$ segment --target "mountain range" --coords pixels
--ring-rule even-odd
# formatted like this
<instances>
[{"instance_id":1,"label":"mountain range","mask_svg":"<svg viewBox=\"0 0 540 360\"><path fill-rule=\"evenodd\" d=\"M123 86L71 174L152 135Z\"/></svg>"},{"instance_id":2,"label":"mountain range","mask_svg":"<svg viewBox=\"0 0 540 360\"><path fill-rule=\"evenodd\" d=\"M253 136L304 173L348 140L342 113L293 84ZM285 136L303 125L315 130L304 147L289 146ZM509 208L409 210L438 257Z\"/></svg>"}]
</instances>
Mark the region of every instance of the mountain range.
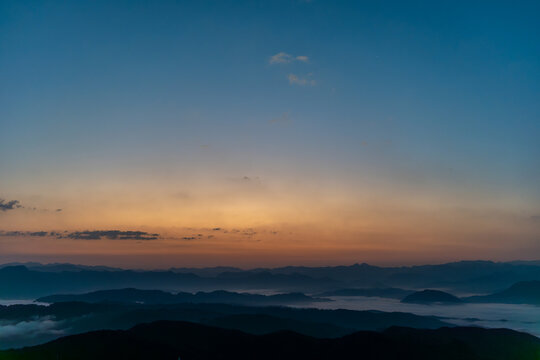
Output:
<instances>
[{"instance_id":1,"label":"mountain range","mask_svg":"<svg viewBox=\"0 0 540 360\"><path fill-rule=\"evenodd\" d=\"M158 289L175 292L182 291L247 290L251 289L284 292L322 293L341 289L376 288L400 288L408 290L438 289L453 292L457 294L484 294L500 291L518 282L540 280L540 265L534 262L501 263L486 261L464 261L437 265L429 265L402 267L381 267L362 264L347 266L319 267L289 267L245 270L226 267L219 267L198 269L190 268L175 268L168 270L127 270L103 267L92 267L68 264L52 264L44 265L36 263L0 266L0 298L10 299L17 298L34 298L57 293L75 293L131 287L142 289Z\"/></svg>"}]
</instances>

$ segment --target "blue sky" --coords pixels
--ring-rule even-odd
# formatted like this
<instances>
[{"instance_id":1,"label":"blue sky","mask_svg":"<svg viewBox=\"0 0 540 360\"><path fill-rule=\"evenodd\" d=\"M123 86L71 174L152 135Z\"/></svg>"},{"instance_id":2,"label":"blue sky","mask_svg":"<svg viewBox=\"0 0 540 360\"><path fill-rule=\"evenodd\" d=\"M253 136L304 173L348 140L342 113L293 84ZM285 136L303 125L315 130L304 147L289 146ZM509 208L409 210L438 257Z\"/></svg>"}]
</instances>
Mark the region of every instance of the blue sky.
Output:
<instances>
[{"instance_id":1,"label":"blue sky","mask_svg":"<svg viewBox=\"0 0 540 360\"><path fill-rule=\"evenodd\" d=\"M487 214L503 213L525 218L538 216L540 199L540 3L532 1L504 2L358 1L265 1L3 1L0 10L0 198L53 203L53 207L72 206L75 183L98 193L109 185L137 177L146 181L133 191L152 193L152 187L189 188L206 181L208 186L220 187L232 178L254 177L280 194L294 193L305 184L317 184L314 191L350 194L377 192L385 198L428 198L431 207L482 208ZM405 212L410 199L398 207ZM538 237L538 227L527 238ZM76 228L77 220L69 220L69 225ZM312 202L318 196L304 194Z\"/></svg>"}]
</instances>

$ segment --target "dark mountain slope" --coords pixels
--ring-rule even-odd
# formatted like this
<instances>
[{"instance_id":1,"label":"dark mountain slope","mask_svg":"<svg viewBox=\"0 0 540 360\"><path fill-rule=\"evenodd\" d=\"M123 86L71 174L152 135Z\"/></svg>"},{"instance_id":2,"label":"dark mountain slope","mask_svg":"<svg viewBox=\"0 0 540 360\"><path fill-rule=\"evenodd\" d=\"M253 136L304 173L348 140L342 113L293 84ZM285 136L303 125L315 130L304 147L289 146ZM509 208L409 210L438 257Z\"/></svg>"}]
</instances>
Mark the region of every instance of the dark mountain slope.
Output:
<instances>
[{"instance_id":1,"label":"dark mountain slope","mask_svg":"<svg viewBox=\"0 0 540 360\"><path fill-rule=\"evenodd\" d=\"M399 359L430 360L504 360L510 359L529 360L537 359L540 354L540 340L532 336L508 330L488 330L477 328L445 328L437 330L417 330L405 328L392 328L382 333L368 332L360 332L337 339L318 339L289 332L282 332L259 336L251 335L238 331L205 326L191 323L165 321L139 325L127 331L101 331L65 337L43 345L11 351L0 352L0 359L18 360L95 359L165 359L176 360L233 359L237 360L250 359L281 359L285 360L318 359L348 359L381 360Z\"/></svg>"},{"instance_id":2,"label":"dark mountain slope","mask_svg":"<svg viewBox=\"0 0 540 360\"><path fill-rule=\"evenodd\" d=\"M354 330L340 327L326 323L309 322L260 314L240 314L238 315L230 315L209 320L203 322L204 324L223 328L240 330L251 334L262 335L286 330L291 331L305 335L321 338L332 338L342 336L353 333Z\"/></svg>"}]
</instances>

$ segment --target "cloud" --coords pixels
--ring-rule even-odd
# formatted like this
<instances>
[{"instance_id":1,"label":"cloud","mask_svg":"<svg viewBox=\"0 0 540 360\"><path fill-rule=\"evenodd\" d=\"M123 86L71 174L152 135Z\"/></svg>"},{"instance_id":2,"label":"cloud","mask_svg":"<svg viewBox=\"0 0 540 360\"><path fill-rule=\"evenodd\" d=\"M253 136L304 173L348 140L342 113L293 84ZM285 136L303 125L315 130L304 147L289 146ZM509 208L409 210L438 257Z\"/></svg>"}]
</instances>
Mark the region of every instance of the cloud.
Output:
<instances>
[{"instance_id":1,"label":"cloud","mask_svg":"<svg viewBox=\"0 0 540 360\"><path fill-rule=\"evenodd\" d=\"M9 210L13 210L17 208L21 208L20 202L17 200L13 200L9 201L0 198L0 211L4 212Z\"/></svg>"},{"instance_id":2,"label":"cloud","mask_svg":"<svg viewBox=\"0 0 540 360\"><path fill-rule=\"evenodd\" d=\"M17 208L22 208L33 211L48 212L48 211L61 212L64 210L62 209L58 208L54 210L50 210L45 208L30 207L26 206L22 206L18 200L12 200L8 201L4 199L0 198L0 211L4 212L10 210L19 209Z\"/></svg>"},{"instance_id":3,"label":"cloud","mask_svg":"<svg viewBox=\"0 0 540 360\"><path fill-rule=\"evenodd\" d=\"M197 240L203 238L204 235L201 233L196 233L198 234L193 234L189 236L184 236L179 239L183 240L187 240L189 241L193 240ZM212 231L215 231L213 228Z\"/></svg>"},{"instance_id":4,"label":"cloud","mask_svg":"<svg viewBox=\"0 0 540 360\"><path fill-rule=\"evenodd\" d=\"M48 235L48 232L43 231L39 231L37 232L33 232L28 235L33 236L43 237Z\"/></svg>"},{"instance_id":5,"label":"cloud","mask_svg":"<svg viewBox=\"0 0 540 360\"><path fill-rule=\"evenodd\" d=\"M141 231L131 231L109 230L98 230L90 231L86 230L88 231L74 232L70 233L66 235L67 238L81 240L98 240L102 239L119 240L156 240L160 235L156 233L149 233Z\"/></svg>"},{"instance_id":6,"label":"cloud","mask_svg":"<svg viewBox=\"0 0 540 360\"><path fill-rule=\"evenodd\" d=\"M48 318L44 318L38 320L24 321L13 323L0 323L0 339L8 339L18 337L34 337L45 334L52 334L59 335L63 334L63 330L58 328L62 322L54 321Z\"/></svg>"},{"instance_id":7,"label":"cloud","mask_svg":"<svg viewBox=\"0 0 540 360\"><path fill-rule=\"evenodd\" d=\"M291 85L310 86L314 86L316 85L316 81L312 79L306 78L302 78L294 74L289 74L287 77Z\"/></svg>"},{"instance_id":8,"label":"cloud","mask_svg":"<svg viewBox=\"0 0 540 360\"><path fill-rule=\"evenodd\" d=\"M271 64L281 64L290 63L294 61L307 62L309 62L309 57L304 55L296 56L283 52L280 52L270 57L269 62Z\"/></svg>"},{"instance_id":9,"label":"cloud","mask_svg":"<svg viewBox=\"0 0 540 360\"><path fill-rule=\"evenodd\" d=\"M13 237L26 236L39 237L50 236L54 236L55 233L51 232L51 233L44 231L31 232L29 231L0 231L0 236Z\"/></svg>"},{"instance_id":10,"label":"cloud","mask_svg":"<svg viewBox=\"0 0 540 360\"><path fill-rule=\"evenodd\" d=\"M29 231L0 231L0 236L13 237L55 237L60 239L64 238L78 240L99 240L103 239L118 240L156 240L161 235L156 233L149 233L141 231L131 231L109 230L96 230L92 231L86 230L87 231L73 232L64 231L63 233L53 231L49 232L45 231L37 231L33 232Z\"/></svg>"}]
</instances>

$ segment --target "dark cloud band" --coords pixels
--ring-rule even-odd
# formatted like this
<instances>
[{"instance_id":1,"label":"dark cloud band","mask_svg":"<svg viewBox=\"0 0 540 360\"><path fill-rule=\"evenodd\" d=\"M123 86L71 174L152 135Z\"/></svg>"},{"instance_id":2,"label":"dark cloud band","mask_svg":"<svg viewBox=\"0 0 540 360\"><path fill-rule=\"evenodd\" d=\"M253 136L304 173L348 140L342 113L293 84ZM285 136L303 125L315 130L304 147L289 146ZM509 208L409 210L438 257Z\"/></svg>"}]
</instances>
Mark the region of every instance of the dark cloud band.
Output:
<instances>
[{"instance_id":1,"label":"dark cloud band","mask_svg":"<svg viewBox=\"0 0 540 360\"><path fill-rule=\"evenodd\" d=\"M156 233L151 233L140 231L103 230L95 230L91 231L87 230L86 231L70 232L54 232L38 231L34 232L24 231L0 231L0 236L5 236L16 237L20 236L33 237L45 237L47 236L59 238L64 238L78 240L100 240L104 239L117 240L154 240L158 239L160 235Z\"/></svg>"}]
</instances>

